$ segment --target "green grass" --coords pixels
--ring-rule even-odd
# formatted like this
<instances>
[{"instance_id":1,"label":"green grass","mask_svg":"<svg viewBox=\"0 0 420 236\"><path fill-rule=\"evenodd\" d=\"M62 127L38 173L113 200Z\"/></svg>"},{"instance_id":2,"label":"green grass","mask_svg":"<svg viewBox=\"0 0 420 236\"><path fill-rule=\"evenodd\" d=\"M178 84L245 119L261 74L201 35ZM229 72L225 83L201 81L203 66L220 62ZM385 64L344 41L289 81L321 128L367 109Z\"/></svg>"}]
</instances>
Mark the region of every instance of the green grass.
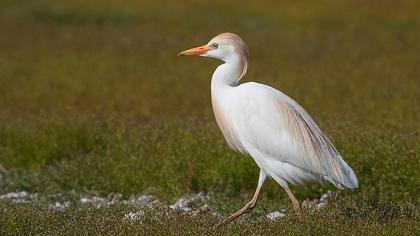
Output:
<instances>
[{"instance_id":1,"label":"green grass","mask_svg":"<svg viewBox=\"0 0 420 236\"><path fill-rule=\"evenodd\" d=\"M384 234L389 235L405 234L404 235L416 234L420 229L415 219L400 212L398 208L388 206L382 208L384 212L377 210L377 206L365 204L361 206L343 208L335 206L319 212L308 214L301 220L296 217L288 217L279 221L269 221L259 218L251 220L242 220L224 227L217 229L213 227L217 222L211 214L205 213L192 217L181 214L164 215L146 211L144 219L136 221L129 221L122 218L127 210L119 207L100 209L83 208L66 210L65 212L49 210L38 206L14 205L0 208L0 213L7 216L0 219L0 233L27 234L30 227L32 233L36 234L75 235L85 234L104 235L126 234L170 235L235 234L242 234L271 235L286 234L293 235L297 234L338 235L351 235L355 234L372 235ZM391 213L386 213L391 209L395 210Z\"/></svg>"},{"instance_id":2,"label":"green grass","mask_svg":"<svg viewBox=\"0 0 420 236\"><path fill-rule=\"evenodd\" d=\"M292 215L273 223L258 217L271 210L291 207L283 189L271 181L264 187L262 197L255 214L248 219L212 232L216 234L419 234L420 167L420 79L420 5L415 1L324 1L295 3L291 1L233 2L217 1L194 3L139 1L62 1L34 0L25 2L3 1L0 13L0 163L7 171L0 179L0 193L24 190L47 196L56 194L71 195L122 193L126 199L133 194L150 193L169 203L184 194L203 191L213 193L212 205L225 215L241 206L253 194L259 170L251 158L242 156L229 150L213 118L210 100L210 80L212 72L219 62L203 58L176 58L178 51L204 43L219 32L232 31L242 36L248 44L251 54L249 71L243 82L256 81L274 86L294 98L312 114L332 139L343 156L359 176L361 187L355 191L339 191L338 199L319 212L308 213L302 223ZM123 206L103 209L71 208L63 212L51 210L37 203L23 204L0 202L0 234L67 234L74 225L81 226L71 234L163 233L201 234L219 220L209 214L193 217L180 214L155 216L151 211L142 222L125 222L121 217L128 209ZM315 198L332 187L315 185L293 188L300 200Z\"/></svg>"}]
</instances>

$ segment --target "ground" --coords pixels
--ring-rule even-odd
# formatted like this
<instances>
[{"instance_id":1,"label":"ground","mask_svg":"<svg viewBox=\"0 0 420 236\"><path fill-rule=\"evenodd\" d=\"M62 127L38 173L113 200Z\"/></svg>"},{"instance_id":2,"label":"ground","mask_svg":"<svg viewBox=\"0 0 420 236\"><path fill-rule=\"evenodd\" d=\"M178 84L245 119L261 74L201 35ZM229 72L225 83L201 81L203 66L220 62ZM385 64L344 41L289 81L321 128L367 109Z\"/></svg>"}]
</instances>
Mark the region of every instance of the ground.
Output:
<instances>
[{"instance_id":1,"label":"ground","mask_svg":"<svg viewBox=\"0 0 420 236\"><path fill-rule=\"evenodd\" d=\"M183 1L103 1L89 0L63 1L39 0L23 1L3 0L0 14L0 234L52 234L56 235L105 234L281 234L388 234L401 235L420 234L419 216L420 204L420 149L420 78L420 5L418 1L299 1ZM307 207L303 219L296 218L284 191L271 180L265 185L258 206L248 217L218 229L214 225L247 202L252 195L258 178L258 169L251 158L229 150L214 120L210 98L210 80L212 72L220 62L207 58L176 57L177 52L203 44L217 34L226 31L237 33L247 42L250 50L250 67L243 82L256 81L271 85L295 99L315 118L359 177L361 187L355 191L337 190L331 185L315 185L292 188L298 198L306 203L314 203L330 190L333 196L321 207ZM189 212L168 207L186 196L195 196L202 192L207 199ZM157 205L127 204L131 200L150 195L159 200ZM266 215L277 211L285 215L275 220L268 219ZM89 203L103 200L101 205Z\"/></svg>"}]
</instances>

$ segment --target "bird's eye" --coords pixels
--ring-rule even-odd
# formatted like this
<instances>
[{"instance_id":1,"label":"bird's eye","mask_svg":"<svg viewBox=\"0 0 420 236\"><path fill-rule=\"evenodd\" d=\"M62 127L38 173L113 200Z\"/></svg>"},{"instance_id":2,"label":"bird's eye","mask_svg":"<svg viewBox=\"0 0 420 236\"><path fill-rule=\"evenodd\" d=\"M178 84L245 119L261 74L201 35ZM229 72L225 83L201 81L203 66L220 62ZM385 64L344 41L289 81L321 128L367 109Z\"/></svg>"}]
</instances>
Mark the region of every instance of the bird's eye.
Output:
<instances>
[{"instance_id":1,"label":"bird's eye","mask_svg":"<svg viewBox=\"0 0 420 236\"><path fill-rule=\"evenodd\" d=\"M218 48L218 44L217 43L213 43L209 46L213 48L213 49L217 49Z\"/></svg>"}]
</instances>

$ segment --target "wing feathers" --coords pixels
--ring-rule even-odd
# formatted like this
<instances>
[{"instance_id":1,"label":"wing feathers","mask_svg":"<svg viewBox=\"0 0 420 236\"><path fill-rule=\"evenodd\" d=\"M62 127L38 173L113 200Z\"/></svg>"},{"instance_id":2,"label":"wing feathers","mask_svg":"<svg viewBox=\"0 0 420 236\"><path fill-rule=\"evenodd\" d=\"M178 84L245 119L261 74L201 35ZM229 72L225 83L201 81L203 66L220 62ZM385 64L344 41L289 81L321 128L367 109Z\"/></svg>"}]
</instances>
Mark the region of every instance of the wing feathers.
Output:
<instances>
[{"instance_id":1,"label":"wing feathers","mask_svg":"<svg viewBox=\"0 0 420 236\"><path fill-rule=\"evenodd\" d=\"M243 153L251 153L254 149L266 156L266 160L260 159L260 164L270 165L270 158L292 165L330 182L339 188L358 188L358 179L353 171L342 158L334 146L307 112L290 97L271 87L257 83L249 82L235 88L235 92L218 99L212 95L213 107L217 122L227 142L231 148Z\"/></svg>"},{"instance_id":2,"label":"wing feathers","mask_svg":"<svg viewBox=\"0 0 420 236\"><path fill-rule=\"evenodd\" d=\"M300 157L303 165L300 166L312 172L321 174L327 180L331 182L340 188L358 188L358 181L356 176L349 166L344 161L336 149L325 134L321 130L314 120L309 115L304 109L291 99L284 95L284 97L277 96L278 108L288 133L291 135L293 144L297 146L300 153Z\"/></svg>"}]
</instances>

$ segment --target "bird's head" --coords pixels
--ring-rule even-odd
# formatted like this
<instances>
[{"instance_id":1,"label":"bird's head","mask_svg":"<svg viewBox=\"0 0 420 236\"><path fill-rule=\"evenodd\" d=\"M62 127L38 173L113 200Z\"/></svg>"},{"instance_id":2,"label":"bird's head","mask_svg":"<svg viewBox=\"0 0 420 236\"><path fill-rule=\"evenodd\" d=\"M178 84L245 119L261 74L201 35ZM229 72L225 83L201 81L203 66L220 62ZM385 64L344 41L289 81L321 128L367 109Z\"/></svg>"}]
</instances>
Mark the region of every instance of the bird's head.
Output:
<instances>
[{"instance_id":1,"label":"bird's head","mask_svg":"<svg viewBox=\"0 0 420 236\"><path fill-rule=\"evenodd\" d=\"M210 57L218 59L225 61L229 60L230 57L235 56L240 56L243 60L247 61L248 55L248 49L245 43L240 37L235 34L231 33L223 33L218 35L213 38L206 44L202 46L197 47L186 50L177 55L197 55L205 57Z\"/></svg>"},{"instance_id":2,"label":"bird's head","mask_svg":"<svg viewBox=\"0 0 420 236\"><path fill-rule=\"evenodd\" d=\"M243 71L242 72L242 76L246 73L248 62L248 57L249 53L248 48L244 41L240 37L235 34L226 32L218 35L213 38L205 45L189 49L181 52L177 56L184 55L196 55L206 57L210 57L218 59L226 62L233 61L237 61L242 64Z\"/></svg>"}]
</instances>

